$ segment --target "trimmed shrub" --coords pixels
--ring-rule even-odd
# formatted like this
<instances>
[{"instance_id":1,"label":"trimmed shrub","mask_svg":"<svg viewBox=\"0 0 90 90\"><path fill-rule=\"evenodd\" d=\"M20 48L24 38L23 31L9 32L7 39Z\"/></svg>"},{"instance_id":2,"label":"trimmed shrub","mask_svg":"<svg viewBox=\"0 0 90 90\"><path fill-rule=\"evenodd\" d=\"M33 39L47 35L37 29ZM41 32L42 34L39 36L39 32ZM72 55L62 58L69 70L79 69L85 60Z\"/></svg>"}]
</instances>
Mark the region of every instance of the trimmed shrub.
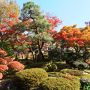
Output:
<instances>
[{"instance_id":1,"label":"trimmed shrub","mask_svg":"<svg viewBox=\"0 0 90 90\"><path fill-rule=\"evenodd\" d=\"M17 61L13 61L9 63L8 66L9 68L15 71L19 71L24 69L26 67L24 65Z\"/></svg>"},{"instance_id":2,"label":"trimmed shrub","mask_svg":"<svg viewBox=\"0 0 90 90\"><path fill-rule=\"evenodd\" d=\"M41 90L80 90L80 84L79 80L71 80L64 78L59 77L59 78L54 77L50 77L44 80L43 81L40 85Z\"/></svg>"},{"instance_id":3,"label":"trimmed shrub","mask_svg":"<svg viewBox=\"0 0 90 90\"><path fill-rule=\"evenodd\" d=\"M8 66L6 65L0 65L0 72L6 72L4 71L8 70Z\"/></svg>"},{"instance_id":4,"label":"trimmed shrub","mask_svg":"<svg viewBox=\"0 0 90 90\"><path fill-rule=\"evenodd\" d=\"M13 61L14 59L9 56L6 56L7 55L7 52L0 48L0 73L2 73L4 77L2 78L3 79L3 78L7 78L8 76L10 76L9 78L12 77L10 75L12 74L12 75L15 74L16 71L20 71L20 70L23 70L25 66L19 62L17 61ZM1 79L1 78L0 79Z\"/></svg>"},{"instance_id":5,"label":"trimmed shrub","mask_svg":"<svg viewBox=\"0 0 90 90\"><path fill-rule=\"evenodd\" d=\"M21 86L23 89L20 90L27 90L29 89L32 90L32 88L37 88L41 81L46 78L48 77L48 73L44 70L40 68L33 68L31 69L22 70L22 71L16 73L16 80L17 86L19 81L19 88ZM27 89L26 89L26 88L27 88Z\"/></svg>"},{"instance_id":6,"label":"trimmed shrub","mask_svg":"<svg viewBox=\"0 0 90 90\"><path fill-rule=\"evenodd\" d=\"M70 69L64 69L59 72L66 74L67 73L69 73L71 75L78 76L82 76L83 75L83 71Z\"/></svg>"}]
</instances>

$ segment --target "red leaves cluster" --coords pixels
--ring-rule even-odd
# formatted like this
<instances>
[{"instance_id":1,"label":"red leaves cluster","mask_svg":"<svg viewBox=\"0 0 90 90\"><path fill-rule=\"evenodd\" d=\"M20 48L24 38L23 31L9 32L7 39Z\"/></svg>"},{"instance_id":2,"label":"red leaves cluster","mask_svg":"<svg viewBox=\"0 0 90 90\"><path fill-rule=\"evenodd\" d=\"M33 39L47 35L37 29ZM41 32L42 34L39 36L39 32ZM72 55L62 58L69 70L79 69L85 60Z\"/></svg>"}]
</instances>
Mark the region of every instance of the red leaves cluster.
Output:
<instances>
[{"instance_id":1,"label":"red leaves cluster","mask_svg":"<svg viewBox=\"0 0 90 90\"><path fill-rule=\"evenodd\" d=\"M85 42L85 40L81 38L82 34L81 30L78 29L74 27L69 27L65 26L65 28L64 26L62 30L61 28L61 31L53 35L53 36L55 40L60 40L58 41L63 40L68 43L67 44L67 45L72 46L74 46L76 44L80 46L84 46Z\"/></svg>"},{"instance_id":2,"label":"red leaves cluster","mask_svg":"<svg viewBox=\"0 0 90 90\"><path fill-rule=\"evenodd\" d=\"M16 18L18 17L14 14L16 13L10 13L9 16L11 18Z\"/></svg>"},{"instance_id":3,"label":"red leaves cluster","mask_svg":"<svg viewBox=\"0 0 90 90\"><path fill-rule=\"evenodd\" d=\"M8 66L9 68L14 70L15 71L19 71L24 69L24 65L17 61L12 61L14 62L10 62Z\"/></svg>"},{"instance_id":4,"label":"red leaves cluster","mask_svg":"<svg viewBox=\"0 0 90 90\"><path fill-rule=\"evenodd\" d=\"M2 58L0 58L0 64L5 64L3 65L7 64L7 60L6 60Z\"/></svg>"},{"instance_id":5,"label":"red leaves cluster","mask_svg":"<svg viewBox=\"0 0 90 90\"><path fill-rule=\"evenodd\" d=\"M0 55L2 55L6 56L7 54L7 52L0 48Z\"/></svg>"},{"instance_id":6,"label":"red leaves cluster","mask_svg":"<svg viewBox=\"0 0 90 90\"><path fill-rule=\"evenodd\" d=\"M56 28L58 24L63 22L58 18L56 17L52 17L46 16L46 18L48 22L51 26L49 30L46 31L49 33L56 33L55 28L55 26Z\"/></svg>"},{"instance_id":7,"label":"red leaves cluster","mask_svg":"<svg viewBox=\"0 0 90 90\"><path fill-rule=\"evenodd\" d=\"M11 35L16 31L11 29L13 28L12 27L18 23L19 21L19 20L15 14L16 13L10 13L9 17L7 18L3 18L0 23L0 30L1 36L0 34L0 39L2 39L2 40L6 38L7 35L7 37Z\"/></svg>"},{"instance_id":8,"label":"red leaves cluster","mask_svg":"<svg viewBox=\"0 0 90 90\"><path fill-rule=\"evenodd\" d=\"M47 17L49 16L46 17L49 23L51 24L52 28L56 27L58 23L60 23L62 22L58 19L60 18L54 17Z\"/></svg>"},{"instance_id":9,"label":"red leaves cluster","mask_svg":"<svg viewBox=\"0 0 90 90\"><path fill-rule=\"evenodd\" d=\"M8 66L6 65L0 65L0 72L4 72L4 71L8 70Z\"/></svg>"},{"instance_id":10,"label":"red leaves cluster","mask_svg":"<svg viewBox=\"0 0 90 90\"><path fill-rule=\"evenodd\" d=\"M4 78L3 77L3 74L1 72L0 74L0 79Z\"/></svg>"},{"instance_id":11,"label":"red leaves cluster","mask_svg":"<svg viewBox=\"0 0 90 90\"><path fill-rule=\"evenodd\" d=\"M19 62L14 60L13 58L9 57L5 57L7 54L4 50L0 49L0 56L1 54L0 61L0 79L4 78L3 77L3 73L8 70L10 70L19 71L24 69L24 65Z\"/></svg>"},{"instance_id":12,"label":"red leaves cluster","mask_svg":"<svg viewBox=\"0 0 90 90\"><path fill-rule=\"evenodd\" d=\"M31 45L32 44L31 40L29 40L28 36L24 34L19 34L17 39L14 39L12 42L13 45L18 45L16 46L25 45Z\"/></svg>"}]
</instances>

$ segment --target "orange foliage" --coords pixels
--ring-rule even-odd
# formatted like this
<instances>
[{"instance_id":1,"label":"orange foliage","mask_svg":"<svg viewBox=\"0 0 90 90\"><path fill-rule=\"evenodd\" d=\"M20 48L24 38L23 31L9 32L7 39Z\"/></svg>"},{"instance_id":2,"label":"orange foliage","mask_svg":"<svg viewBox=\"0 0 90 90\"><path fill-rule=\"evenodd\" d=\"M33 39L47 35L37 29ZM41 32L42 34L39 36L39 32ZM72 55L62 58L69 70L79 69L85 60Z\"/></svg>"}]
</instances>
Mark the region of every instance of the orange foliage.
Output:
<instances>
[{"instance_id":1,"label":"orange foliage","mask_svg":"<svg viewBox=\"0 0 90 90\"><path fill-rule=\"evenodd\" d=\"M19 71L24 69L24 65L19 62L14 60L13 58L9 57L5 57L7 54L5 50L4 52L4 50L0 48L0 79L4 78L3 77L3 72L4 72L10 69L11 71L11 69L15 71Z\"/></svg>"},{"instance_id":2,"label":"orange foliage","mask_svg":"<svg viewBox=\"0 0 90 90\"><path fill-rule=\"evenodd\" d=\"M59 32L53 36L56 40L63 40L67 42L67 45L72 46L75 44L80 45L78 46L83 46L84 44L84 39L81 38L82 34L81 30L77 28L74 26L66 26L62 28L60 32Z\"/></svg>"},{"instance_id":3,"label":"orange foliage","mask_svg":"<svg viewBox=\"0 0 90 90\"><path fill-rule=\"evenodd\" d=\"M3 77L3 74L1 72L0 74L0 79L4 78Z\"/></svg>"},{"instance_id":4,"label":"orange foliage","mask_svg":"<svg viewBox=\"0 0 90 90\"><path fill-rule=\"evenodd\" d=\"M9 33L13 31L12 28L12 26L18 23L19 21L20 20L16 18L18 17L14 14L16 13L10 13L9 17L1 20L0 27L0 32L3 33L1 37L0 35L1 39L2 37L3 36L7 34L11 34L13 33Z\"/></svg>"},{"instance_id":5,"label":"orange foliage","mask_svg":"<svg viewBox=\"0 0 90 90\"><path fill-rule=\"evenodd\" d=\"M84 27L86 28L82 29L82 37L81 38L85 40L85 44L88 46L90 46L90 27Z\"/></svg>"}]
</instances>

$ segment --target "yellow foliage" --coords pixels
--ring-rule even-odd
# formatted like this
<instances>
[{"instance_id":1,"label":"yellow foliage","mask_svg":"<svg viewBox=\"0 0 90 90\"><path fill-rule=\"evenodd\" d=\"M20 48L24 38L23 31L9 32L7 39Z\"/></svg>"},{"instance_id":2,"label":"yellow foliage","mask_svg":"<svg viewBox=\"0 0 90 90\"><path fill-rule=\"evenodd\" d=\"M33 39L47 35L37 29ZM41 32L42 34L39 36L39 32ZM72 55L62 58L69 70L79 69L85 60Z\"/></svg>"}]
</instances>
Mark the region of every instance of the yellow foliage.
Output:
<instances>
[{"instance_id":1,"label":"yellow foliage","mask_svg":"<svg viewBox=\"0 0 90 90\"><path fill-rule=\"evenodd\" d=\"M12 1L8 2L7 0L0 0L0 21L5 18L8 18L10 13L14 13L18 18L19 15L19 8L17 4L15 3L17 2Z\"/></svg>"}]
</instances>

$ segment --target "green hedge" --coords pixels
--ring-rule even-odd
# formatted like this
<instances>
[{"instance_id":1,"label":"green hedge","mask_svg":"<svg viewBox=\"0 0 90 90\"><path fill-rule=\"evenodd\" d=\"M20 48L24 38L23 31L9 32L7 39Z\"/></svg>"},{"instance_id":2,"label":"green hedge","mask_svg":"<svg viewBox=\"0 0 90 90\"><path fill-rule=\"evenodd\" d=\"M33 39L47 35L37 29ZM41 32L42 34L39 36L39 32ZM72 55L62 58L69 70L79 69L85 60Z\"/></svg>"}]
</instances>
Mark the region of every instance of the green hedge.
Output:
<instances>
[{"instance_id":1,"label":"green hedge","mask_svg":"<svg viewBox=\"0 0 90 90\"><path fill-rule=\"evenodd\" d=\"M64 78L60 77L58 78L54 77L50 77L44 80L43 81L40 85L40 89L43 90L80 90L80 83L78 79L76 80L71 80Z\"/></svg>"},{"instance_id":2,"label":"green hedge","mask_svg":"<svg viewBox=\"0 0 90 90\"><path fill-rule=\"evenodd\" d=\"M27 69L16 73L16 82L18 84L18 81L20 85L19 86L23 87L23 88L27 88L27 89L24 89L24 90L28 90L30 88L30 90L32 90L31 88L35 88L36 87L36 89L43 79L47 78L48 77L48 75L46 71L40 68L32 68L32 69ZM23 90L23 89L22 90Z\"/></svg>"}]
</instances>

